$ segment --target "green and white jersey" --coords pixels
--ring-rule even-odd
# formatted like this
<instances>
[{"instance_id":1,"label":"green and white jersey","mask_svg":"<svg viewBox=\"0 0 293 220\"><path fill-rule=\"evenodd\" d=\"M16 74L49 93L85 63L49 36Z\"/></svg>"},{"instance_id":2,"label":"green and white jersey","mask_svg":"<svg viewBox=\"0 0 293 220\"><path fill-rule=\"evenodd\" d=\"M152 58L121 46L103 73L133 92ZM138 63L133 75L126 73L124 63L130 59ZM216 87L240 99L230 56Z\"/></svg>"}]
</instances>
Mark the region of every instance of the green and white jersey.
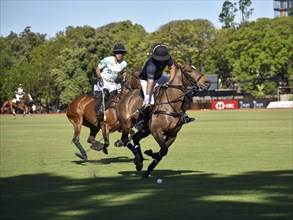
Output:
<instances>
[{"instance_id":1,"label":"green and white jersey","mask_svg":"<svg viewBox=\"0 0 293 220\"><path fill-rule=\"evenodd\" d=\"M123 60L122 61L117 63L115 61L115 57L113 56L109 56L111 57L106 57L100 61L99 65L97 66L102 70L101 74L102 78L109 81L115 81L120 73L126 72L127 62Z\"/></svg>"}]
</instances>

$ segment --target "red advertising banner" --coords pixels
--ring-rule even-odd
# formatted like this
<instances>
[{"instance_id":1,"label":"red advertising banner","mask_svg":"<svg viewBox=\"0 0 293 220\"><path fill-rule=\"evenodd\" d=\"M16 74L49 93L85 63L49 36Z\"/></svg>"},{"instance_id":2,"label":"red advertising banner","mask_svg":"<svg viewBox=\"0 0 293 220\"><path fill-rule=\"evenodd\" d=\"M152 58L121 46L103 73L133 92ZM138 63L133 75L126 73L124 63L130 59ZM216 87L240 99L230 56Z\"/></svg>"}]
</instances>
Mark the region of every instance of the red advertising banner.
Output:
<instances>
[{"instance_id":1,"label":"red advertising banner","mask_svg":"<svg viewBox=\"0 0 293 220\"><path fill-rule=\"evenodd\" d=\"M215 110L225 110L238 109L238 101L236 100L227 100L217 101L213 100L212 103L212 109Z\"/></svg>"}]
</instances>

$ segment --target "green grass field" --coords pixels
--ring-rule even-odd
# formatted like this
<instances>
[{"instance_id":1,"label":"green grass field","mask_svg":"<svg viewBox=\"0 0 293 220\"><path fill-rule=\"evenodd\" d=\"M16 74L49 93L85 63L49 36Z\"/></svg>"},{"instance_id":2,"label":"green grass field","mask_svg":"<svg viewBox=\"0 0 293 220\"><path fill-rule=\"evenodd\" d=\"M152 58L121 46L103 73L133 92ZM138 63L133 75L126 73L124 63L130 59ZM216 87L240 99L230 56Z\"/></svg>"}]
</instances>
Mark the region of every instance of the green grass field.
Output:
<instances>
[{"instance_id":1,"label":"green grass field","mask_svg":"<svg viewBox=\"0 0 293 220\"><path fill-rule=\"evenodd\" d=\"M71 142L73 134L73 128L64 114L56 115L37 115L23 117L19 115L15 121L9 116L0 116L1 130L0 195L1 219L34 219L38 220L61 219L105 219L110 220L114 219L165 220L175 219L194 220L229 220L292 219L293 215L292 138L293 109L288 109L263 110L209 111L190 111L188 115L196 117L196 122L185 125L167 154L149 178L145 180L140 178L141 173L135 170L132 153L126 148L116 148L112 145L120 136L119 132L110 135L109 156L92 150L88 152L89 162L83 162L73 154L78 150ZM151 149L158 151L158 146L151 136L141 141L143 150ZM89 132L87 128L82 128L81 142L86 150L90 147L86 142ZM144 171L151 161L146 155ZM157 178L163 178L163 184L156 184ZM100 132L96 140L102 139Z\"/></svg>"}]
</instances>

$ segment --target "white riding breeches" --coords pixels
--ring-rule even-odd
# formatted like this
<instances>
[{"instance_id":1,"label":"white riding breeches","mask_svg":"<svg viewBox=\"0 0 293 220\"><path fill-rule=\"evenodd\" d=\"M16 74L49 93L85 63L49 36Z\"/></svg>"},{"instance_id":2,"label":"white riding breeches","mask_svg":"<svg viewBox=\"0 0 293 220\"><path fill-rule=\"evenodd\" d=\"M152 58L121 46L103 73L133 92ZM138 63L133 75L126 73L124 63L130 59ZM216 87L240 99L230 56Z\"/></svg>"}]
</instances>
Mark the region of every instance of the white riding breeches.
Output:
<instances>
[{"instance_id":1,"label":"white riding breeches","mask_svg":"<svg viewBox=\"0 0 293 220\"><path fill-rule=\"evenodd\" d=\"M20 100L23 96L23 95L18 94L14 95L16 96L16 101L19 102Z\"/></svg>"},{"instance_id":2,"label":"white riding breeches","mask_svg":"<svg viewBox=\"0 0 293 220\"><path fill-rule=\"evenodd\" d=\"M158 85L161 85L167 82L168 82L169 78L169 75L163 75L157 80L155 80L152 86L151 93L149 95L149 104L153 105L154 104L154 100L153 93L155 89ZM140 81L142 88L142 92L143 90L144 97L146 97L147 81L141 79Z\"/></svg>"},{"instance_id":3,"label":"white riding breeches","mask_svg":"<svg viewBox=\"0 0 293 220\"><path fill-rule=\"evenodd\" d=\"M94 89L96 91L101 91L106 88L110 92L117 90L119 93L120 91L118 90L121 90L121 86L120 84L116 84L115 82L103 80L103 84L105 85L101 86L98 80L97 84Z\"/></svg>"}]
</instances>

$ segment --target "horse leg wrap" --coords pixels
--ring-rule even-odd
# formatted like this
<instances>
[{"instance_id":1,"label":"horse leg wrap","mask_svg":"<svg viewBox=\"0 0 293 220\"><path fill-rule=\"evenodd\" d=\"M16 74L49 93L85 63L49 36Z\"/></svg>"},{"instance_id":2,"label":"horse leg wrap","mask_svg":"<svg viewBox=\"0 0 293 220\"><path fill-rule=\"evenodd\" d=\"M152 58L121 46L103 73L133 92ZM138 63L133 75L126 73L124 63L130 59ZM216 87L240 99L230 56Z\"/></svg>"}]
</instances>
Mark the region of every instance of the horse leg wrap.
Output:
<instances>
[{"instance_id":1,"label":"horse leg wrap","mask_svg":"<svg viewBox=\"0 0 293 220\"><path fill-rule=\"evenodd\" d=\"M148 167L147 171L148 175L152 172L159 162L158 162L155 160L152 161L152 162Z\"/></svg>"},{"instance_id":2,"label":"horse leg wrap","mask_svg":"<svg viewBox=\"0 0 293 220\"><path fill-rule=\"evenodd\" d=\"M132 151L132 152L135 156L138 151L129 141L125 146Z\"/></svg>"},{"instance_id":3,"label":"horse leg wrap","mask_svg":"<svg viewBox=\"0 0 293 220\"><path fill-rule=\"evenodd\" d=\"M144 159L142 154L141 149L139 144L135 145L134 147L139 154L142 160Z\"/></svg>"},{"instance_id":4,"label":"horse leg wrap","mask_svg":"<svg viewBox=\"0 0 293 220\"><path fill-rule=\"evenodd\" d=\"M159 152L153 153L152 157L158 164L160 162L163 157L167 155L168 150L160 150Z\"/></svg>"},{"instance_id":5,"label":"horse leg wrap","mask_svg":"<svg viewBox=\"0 0 293 220\"><path fill-rule=\"evenodd\" d=\"M97 151L99 151L103 149L104 148L104 144L101 143L95 140L91 143L93 144L90 146L92 150L93 149Z\"/></svg>"},{"instance_id":6,"label":"horse leg wrap","mask_svg":"<svg viewBox=\"0 0 293 220\"><path fill-rule=\"evenodd\" d=\"M152 154L153 159L154 159L150 165L148 167L147 171L144 173L143 178L147 178L154 169L156 167L163 157L163 156L167 155L168 150L159 150L161 151Z\"/></svg>"},{"instance_id":7,"label":"horse leg wrap","mask_svg":"<svg viewBox=\"0 0 293 220\"><path fill-rule=\"evenodd\" d=\"M132 138L134 145L139 145L140 140L148 136L150 133L149 131L141 130L140 130L134 134Z\"/></svg>"},{"instance_id":8,"label":"horse leg wrap","mask_svg":"<svg viewBox=\"0 0 293 220\"><path fill-rule=\"evenodd\" d=\"M87 157L86 153L82 146L78 140L74 139L73 142L75 145L79 150L82 155L83 155L86 159Z\"/></svg>"}]
</instances>

